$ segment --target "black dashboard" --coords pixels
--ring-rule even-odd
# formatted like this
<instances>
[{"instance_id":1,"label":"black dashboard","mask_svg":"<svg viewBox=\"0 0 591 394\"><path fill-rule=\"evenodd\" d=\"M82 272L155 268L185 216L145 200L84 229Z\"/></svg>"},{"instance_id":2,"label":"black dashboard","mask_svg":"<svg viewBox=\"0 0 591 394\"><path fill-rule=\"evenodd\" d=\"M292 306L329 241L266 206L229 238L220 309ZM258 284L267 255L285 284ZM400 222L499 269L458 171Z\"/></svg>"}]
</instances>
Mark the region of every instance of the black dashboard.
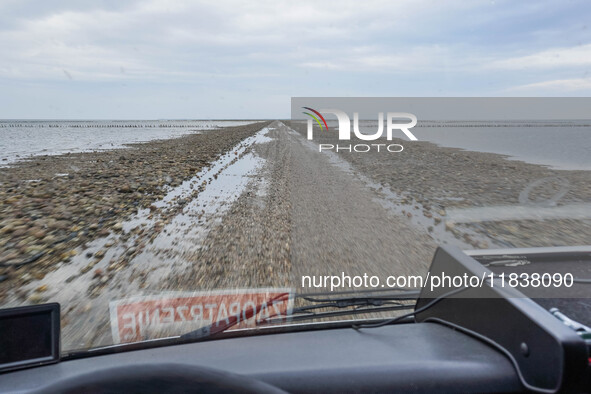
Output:
<instances>
[{"instance_id":1,"label":"black dashboard","mask_svg":"<svg viewBox=\"0 0 591 394\"><path fill-rule=\"evenodd\" d=\"M0 392L33 392L54 387L56 383L90 375L95 377L120 368L143 365L166 368L174 367L199 366L253 378L288 392L418 392L520 392L523 388L509 359L492 347L455 330L436 323L409 323L390 325L378 328L355 330L351 328L331 329L224 339L182 345L153 348L65 361L55 364L0 375Z\"/></svg>"}]
</instances>

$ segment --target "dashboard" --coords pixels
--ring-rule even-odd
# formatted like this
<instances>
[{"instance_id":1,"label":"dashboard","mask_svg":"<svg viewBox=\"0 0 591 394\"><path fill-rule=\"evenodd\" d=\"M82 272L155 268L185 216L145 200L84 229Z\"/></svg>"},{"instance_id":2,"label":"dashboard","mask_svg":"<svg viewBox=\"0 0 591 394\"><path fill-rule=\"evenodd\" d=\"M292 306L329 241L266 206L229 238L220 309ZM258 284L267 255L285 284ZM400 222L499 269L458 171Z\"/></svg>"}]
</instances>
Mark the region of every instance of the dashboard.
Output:
<instances>
[{"instance_id":1,"label":"dashboard","mask_svg":"<svg viewBox=\"0 0 591 394\"><path fill-rule=\"evenodd\" d=\"M146 366L174 373L188 367L200 367L243 376L288 392L376 392L387 391L410 392L454 391L471 392L518 392L523 390L514 367L508 358L490 346L453 329L436 323L408 323L356 330L350 328L328 329L224 339L132 351L64 361L59 363L0 375L0 392L51 392L62 382L74 381L83 382L86 376L97 381L122 368L140 369ZM159 391L178 391L176 386L165 379L153 383ZM196 385L177 392L200 391Z\"/></svg>"}]
</instances>

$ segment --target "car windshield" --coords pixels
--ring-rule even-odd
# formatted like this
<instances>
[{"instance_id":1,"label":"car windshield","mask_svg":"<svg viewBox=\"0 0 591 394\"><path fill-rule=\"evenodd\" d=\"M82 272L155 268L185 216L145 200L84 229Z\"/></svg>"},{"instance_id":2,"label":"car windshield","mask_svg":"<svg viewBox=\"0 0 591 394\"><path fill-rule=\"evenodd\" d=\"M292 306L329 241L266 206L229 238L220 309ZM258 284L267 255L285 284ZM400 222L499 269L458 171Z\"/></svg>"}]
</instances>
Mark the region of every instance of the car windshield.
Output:
<instances>
[{"instance_id":1,"label":"car windshield","mask_svg":"<svg viewBox=\"0 0 591 394\"><path fill-rule=\"evenodd\" d=\"M63 353L162 338L197 339L232 329L238 336L265 325L292 325L358 319L367 321L405 313L412 307L438 244L472 250L588 245L591 238L591 104L589 4L585 2L434 1L370 2L169 2L155 0L93 3L9 1L0 6L0 308L59 302Z\"/></svg>"}]
</instances>

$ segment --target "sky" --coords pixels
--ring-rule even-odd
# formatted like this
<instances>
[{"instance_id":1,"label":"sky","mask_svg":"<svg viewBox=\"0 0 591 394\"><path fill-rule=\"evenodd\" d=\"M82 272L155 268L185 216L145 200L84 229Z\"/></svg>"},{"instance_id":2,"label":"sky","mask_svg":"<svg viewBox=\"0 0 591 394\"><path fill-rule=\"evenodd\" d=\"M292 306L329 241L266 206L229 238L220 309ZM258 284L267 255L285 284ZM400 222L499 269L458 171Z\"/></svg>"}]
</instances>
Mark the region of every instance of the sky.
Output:
<instances>
[{"instance_id":1,"label":"sky","mask_svg":"<svg viewBox=\"0 0 591 394\"><path fill-rule=\"evenodd\" d=\"M540 96L591 96L591 3L586 0L492 1L421 0L375 1L278 1L185 1L153 0L131 1L101 0L90 1L68 0L1 0L0 7L0 119L228 119L289 118L291 96L385 97Z\"/></svg>"}]
</instances>

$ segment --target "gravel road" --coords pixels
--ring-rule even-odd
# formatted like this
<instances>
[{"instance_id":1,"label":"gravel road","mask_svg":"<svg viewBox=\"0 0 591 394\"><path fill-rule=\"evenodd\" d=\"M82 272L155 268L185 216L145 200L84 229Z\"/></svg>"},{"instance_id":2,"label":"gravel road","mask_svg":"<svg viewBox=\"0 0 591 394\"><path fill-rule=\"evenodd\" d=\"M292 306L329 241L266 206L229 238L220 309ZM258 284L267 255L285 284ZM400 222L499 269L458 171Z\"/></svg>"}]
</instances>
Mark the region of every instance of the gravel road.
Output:
<instances>
[{"instance_id":1,"label":"gravel road","mask_svg":"<svg viewBox=\"0 0 591 394\"><path fill-rule=\"evenodd\" d=\"M270 141L253 147L254 151L264 159L266 164L246 193L241 196L219 226L210 232L203 247L195 256L191 281L182 283L182 287L203 288L270 286L290 286L300 291L325 291L326 288L301 289L302 275L367 275L377 275L384 278L390 275L425 274L436 246L432 238L380 204L381 196L368 179L355 173L346 162L334 155L318 154L316 147L281 122L273 122L269 128Z\"/></svg>"}]
</instances>

